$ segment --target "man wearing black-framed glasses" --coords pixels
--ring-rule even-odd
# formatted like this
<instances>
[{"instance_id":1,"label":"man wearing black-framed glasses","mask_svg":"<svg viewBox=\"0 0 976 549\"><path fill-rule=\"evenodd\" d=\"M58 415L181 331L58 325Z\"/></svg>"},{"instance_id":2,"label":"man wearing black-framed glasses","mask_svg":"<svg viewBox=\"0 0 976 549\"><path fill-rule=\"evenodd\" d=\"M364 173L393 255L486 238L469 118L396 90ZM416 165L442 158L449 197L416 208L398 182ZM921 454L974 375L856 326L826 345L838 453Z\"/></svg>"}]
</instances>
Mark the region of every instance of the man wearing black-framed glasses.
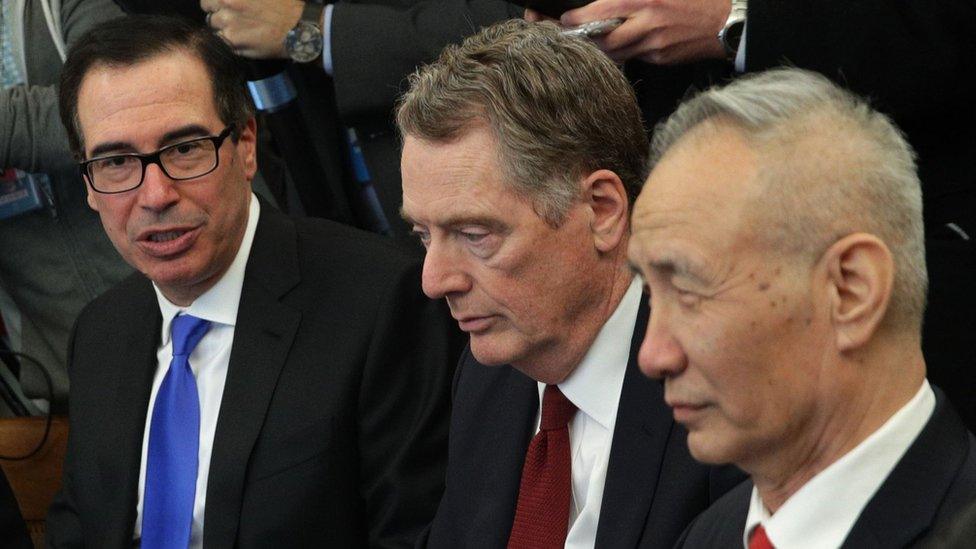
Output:
<instances>
[{"instance_id":1,"label":"man wearing black-framed glasses","mask_svg":"<svg viewBox=\"0 0 976 549\"><path fill-rule=\"evenodd\" d=\"M139 272L85 308L76 326L69 355L72 388L69 445L62 490L52 506L47 525L51 546L141 547L262 546L269 545L408 546L434 513L444 473L447 391L458 350L445 309L419 294L420 260L377 237L321 220L291 220L251 194L249 183L255 172L255 121L232 51L210 32L167 17L133 17L96 26L67 57L60 93L61 115L88 187L88 200L120 254Z\"/></svg>"},{"instance_id":2,"label":"man wearing black-framed glasses","mask_svg":"<svg viewBox=\"0 0 976 549\"><path fill-rule=\"evenodd\" d=\"M145 154L132 153L103 155L80 163L82 175L94 191L105 194L123 193L136 188L141 185L145 177L146 167L151 164L157 164L166 176L175 181L194 179L209 174L219 166L219 150L225 139L234 132L234 127L228 126L217 135L195 138L165 146L154 152Z\"/></svg>"}]
</instances>

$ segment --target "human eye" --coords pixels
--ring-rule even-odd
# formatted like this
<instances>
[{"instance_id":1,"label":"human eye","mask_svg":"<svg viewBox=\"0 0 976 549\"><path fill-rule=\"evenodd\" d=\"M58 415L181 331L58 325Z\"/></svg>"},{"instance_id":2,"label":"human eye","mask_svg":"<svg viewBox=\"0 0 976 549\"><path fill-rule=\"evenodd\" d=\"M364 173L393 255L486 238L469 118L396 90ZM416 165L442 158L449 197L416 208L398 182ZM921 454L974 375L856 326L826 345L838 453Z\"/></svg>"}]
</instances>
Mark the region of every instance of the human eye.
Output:
<instances>
[{"instance_id":1,"label":"human eye","mask_svg":"<svg viewBox=\"0 0 976 549\"><path fill-rule=\"evenodd\" d=\"M679 301L683 304L689 306L696 306L700 303L701 299L700 295L694 292L685 289L677 288L676 291Z\"/></svg>"},{"instance_id":2,"label":"human eye","mask_svg":"<svg viewBox=\"0 0 976 549\"><path fill-rule=\"evenodd\" d=\"M135 162L135 158L130 156L111 156L113 157L108 157L97 160L94 163L95 168L101 170L109 170L124 167Z\"/></svg>"},{"instance_id":3,"label":"human eye","mask_svg":"<svg viewBox=\"0 0 976 549\"><path fill-rule=\"evenodd\" d=\"M425 229L421 227L415 226L411 229L411 234L415 237L422 243L425 248L429 247L430 241L430 233Z\"/></svg>"},{"instance_id":4,"label":"human eye","mask_svg":"<svg viewBox=\"0 0 976 549\"><path fill-rule=\"evenodd\" d=\"M192 155L203 150L203 141L195 140L174 145L170 150L171 150L173 154L180 156Z\"/></svg>"},{"instance_id":5,"label":"human eye","mask_svg":"<svg viewBox=\"0 0 976 549\"><path fill-rule=\"evenodd\" d=\"M458 231L461 237L467 242L471 244L477 244L482 242L490 235L489 231L479 228L466 228Z\"/></svg>"},{"instance_id":6,"label":"human eye","mask_svg":"<svg viewBox=\"0 0 976 549\"><path fill-rule=\"evenodd\" d=\"M458 227L455 231L457 240L464 245L469 252L476 257L485 259L493 255L499 247L502 240L501 236L495 231L490 228L483 225L467 225Z\"/></svg>"},{"instance_id":7,"label":"human eye","mask_svg":"<svg viewBox=\"0 0 976 549\"><path fill-rule=\"evenodd\" d=\"M94 160L91 167L91 173L97 178L102 181L116 182L128 179L132 173L140 167L140 162L137 157L129 155L117 155Z\"/></svg>"},{"instance_id":8,"label":"human eye","mask_svg":"<svg viewBox=\"0 0 976 549\"><path fill-rule=\"evenodd\" d=\"M673 293L676 297L678 302L683 306L690 309L695 309L703 302L703 294L699 291L689 286L689 284L683 281L679 281L671 280L671 286Z\"/></svg>"}]
</instances>

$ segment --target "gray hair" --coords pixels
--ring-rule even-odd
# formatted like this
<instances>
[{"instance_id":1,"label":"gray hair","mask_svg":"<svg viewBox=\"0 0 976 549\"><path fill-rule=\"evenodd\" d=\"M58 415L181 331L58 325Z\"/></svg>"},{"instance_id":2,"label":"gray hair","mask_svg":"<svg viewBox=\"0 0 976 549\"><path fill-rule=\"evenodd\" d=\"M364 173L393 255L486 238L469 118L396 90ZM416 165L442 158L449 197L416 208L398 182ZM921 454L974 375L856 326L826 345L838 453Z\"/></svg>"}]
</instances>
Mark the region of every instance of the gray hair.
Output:
<instances>
[{"instance_id":1,"label":"gray hair","mask_svg":"<svg viewBox=\"0 0 976 549\"><path fill-rule=\"evenodd\" d=\"M895 264L894 284L885 324L920 330L928 281L925 261L921 190L913 150L890 118L872 109L866 102L817 73L786 67L742 78L724 87L714 87L680 106L670 118L657 126L652 142L652 166L689 131L704 123L732 125L761 153L759 172L761 207L755 209L773 244L816 260L835 240L855 232L868 232L878 237L890 248Z\"/></svg>"},{"instance_id":2,"label":"gray hair","mask_svg":"<svg viewBox=\"0 0 976 549\"><path fill-rule=\"evenodd\" d=\"M409 89L401 99L395 116L401 137L412 136L426 141L443 142L452 141L479 124L487 124L499 147L499 160L515 191L531 200L537 214L552 226L558 226L580 193L579 180L585 173L599 169L613 170L621 179L632 203L645 180L648 143L633 90L619 68L588 40L562 35L558 27L550 23L534 24L515 19L487 27L458 45L447 46L435 62L420 69L409 78Z\"/></svg>"}]
</instances>

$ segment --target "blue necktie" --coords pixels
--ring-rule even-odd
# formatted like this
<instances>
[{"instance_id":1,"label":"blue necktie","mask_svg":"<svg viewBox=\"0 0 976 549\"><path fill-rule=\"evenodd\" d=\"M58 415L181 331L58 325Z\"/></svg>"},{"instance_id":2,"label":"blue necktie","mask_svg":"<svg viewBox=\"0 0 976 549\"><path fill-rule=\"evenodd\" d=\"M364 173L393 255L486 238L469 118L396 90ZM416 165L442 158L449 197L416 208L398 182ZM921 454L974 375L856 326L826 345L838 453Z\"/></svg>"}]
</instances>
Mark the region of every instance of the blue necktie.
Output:
<instances>
[{"instance_id":1,"label":"blue necktie","mask_svg":"<svg viewBox=\"0 0 976 549\"><path fill-rule=\"evenodd\" d=\"M190 539L198 466L200 411L196 382L188 361L189 355L210 328L211 322L181 313L173 321L171 326L173 355L169 368L158 391L151 419L142 518L141 545L143 549L186 548Z\"/></svg>"}]
</instances>

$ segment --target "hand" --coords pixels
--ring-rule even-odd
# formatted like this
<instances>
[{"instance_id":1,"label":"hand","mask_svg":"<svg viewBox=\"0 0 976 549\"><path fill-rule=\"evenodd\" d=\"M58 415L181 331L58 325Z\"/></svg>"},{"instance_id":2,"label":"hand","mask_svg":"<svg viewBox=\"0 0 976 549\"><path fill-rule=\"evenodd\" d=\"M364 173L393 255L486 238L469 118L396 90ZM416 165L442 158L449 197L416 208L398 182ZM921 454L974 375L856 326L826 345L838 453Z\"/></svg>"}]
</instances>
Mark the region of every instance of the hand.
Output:
<instances>
[{"instance_id":1,"label":"hand","mask_svg":"<svg viewBox=\"0 0 976 549\"><path fill-rule=\"evenodd\" d=\"M548 16L541 13L530 8L526 8L524 14L524 19L529 22L535 23L545 21L551 21L559 24L559 20Z\"/></svg>"},{"instance_id":2,"label":"hand","mask_svg":"<svg viewBox=\"0 0 976 549\"><path fill-rule=\"evenodd\" d=\"M590 21L617 18L626 19L622 25L604 36L593 38L594 43L618 64L633 58L656 64L679 64L709 58L725 58L725 51L717 36L732 9L729 0L596 0L590 4L564 13L561 18L561 23L566 26L574 26Z\"/></svg>"},{"instance_id":3,"label":"hand","mask_svg":"<svg viewBox=\"0 0 976 549\"><path fill-rule=\"evenodd\" d=\"M301 0L200 0L200 8L208 13L207 24L241 56L258 59L277 58L287 58L284 42L285 36L300 20L304 5Z\"/></svg>"}]
</instances>

